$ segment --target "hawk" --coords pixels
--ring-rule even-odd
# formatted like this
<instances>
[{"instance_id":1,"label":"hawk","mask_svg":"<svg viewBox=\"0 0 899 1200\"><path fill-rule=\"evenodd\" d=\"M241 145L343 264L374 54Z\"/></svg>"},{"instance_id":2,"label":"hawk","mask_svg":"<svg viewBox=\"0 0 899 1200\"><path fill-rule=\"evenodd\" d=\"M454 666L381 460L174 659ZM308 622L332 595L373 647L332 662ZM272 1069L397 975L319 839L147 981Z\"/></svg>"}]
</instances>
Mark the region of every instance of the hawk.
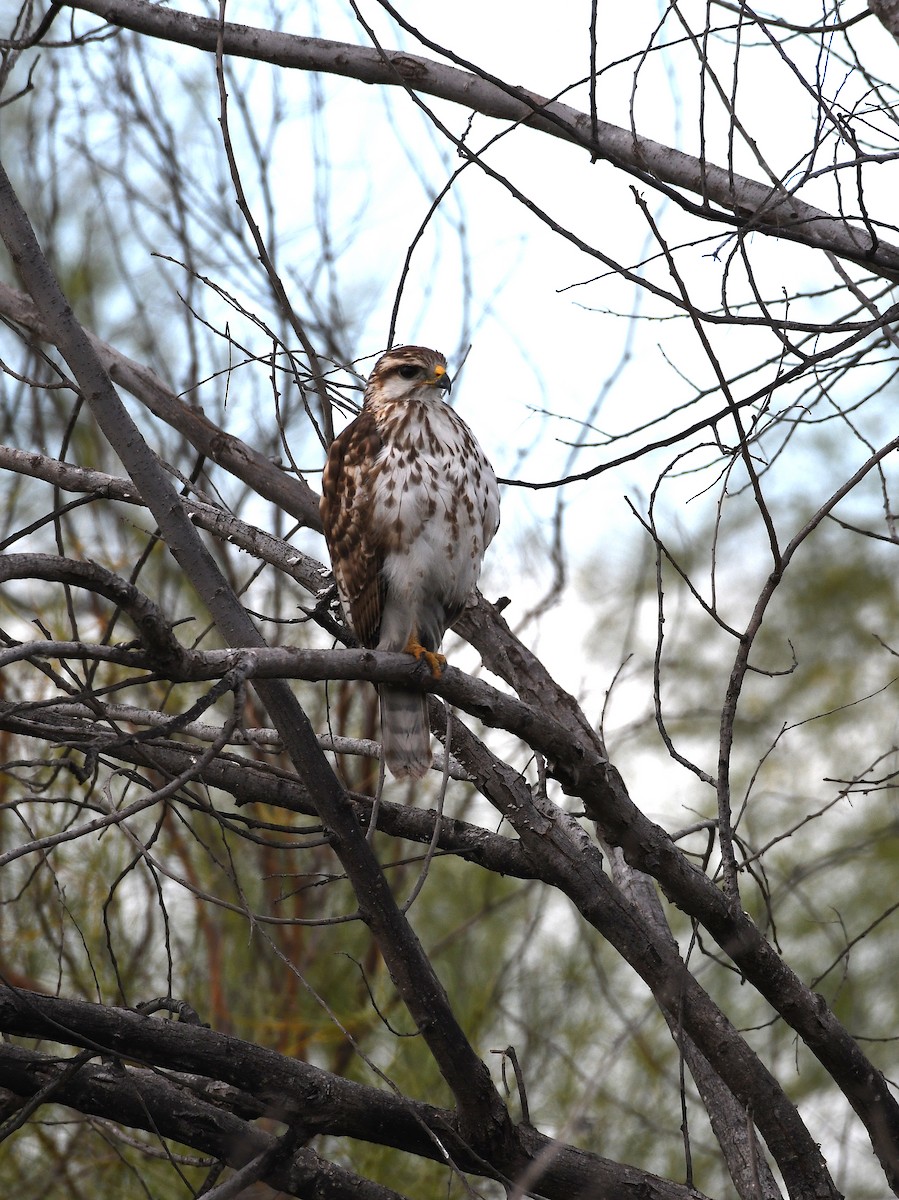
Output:
<instances>
[{"instance_id":1,"label":"hawk","mask_svg":"<svg viewBox=\"0 0 899 1200\"><path fill-rule=\"evenodd\" d=\"M495 473L468 427L442 398L452 385L443 354L420 346L402 346L380 357L368 380L361 413L332 443L324 470L320 508L324 532L344 612L355 635L364 647L407 653L425 661L437 678L446 660L439 652L444 633L458 619L479 577L483 556L499 525L499 496ZM430 733L425 694L387 684L379 688L383 759L395 777L421 778L431 766Z\"/></svg>"}]
</instances>

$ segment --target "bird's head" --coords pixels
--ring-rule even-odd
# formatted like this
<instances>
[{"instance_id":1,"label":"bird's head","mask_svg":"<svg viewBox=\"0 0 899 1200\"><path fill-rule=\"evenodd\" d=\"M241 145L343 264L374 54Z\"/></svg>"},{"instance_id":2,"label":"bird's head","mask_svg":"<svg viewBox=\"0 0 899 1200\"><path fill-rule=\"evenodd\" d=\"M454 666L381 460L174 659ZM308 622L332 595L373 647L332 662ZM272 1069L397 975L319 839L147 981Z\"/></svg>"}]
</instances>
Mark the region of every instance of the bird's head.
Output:
<instances>
[{"instance_id":1,"label":"bird's head","mask_svg":"<svg viewBox=\"0 0 899 1200\"><path fill-rule=\"evenodd\" d=\"M424 347L414 346L402 346L389 351L378 360L370 376L366 390L366 402L387 403L412 399L427 399L429 395L438 398L441 393L450 390L452 381L447 371L446 359L441 353Z\"/></svg>"}]
</instances>

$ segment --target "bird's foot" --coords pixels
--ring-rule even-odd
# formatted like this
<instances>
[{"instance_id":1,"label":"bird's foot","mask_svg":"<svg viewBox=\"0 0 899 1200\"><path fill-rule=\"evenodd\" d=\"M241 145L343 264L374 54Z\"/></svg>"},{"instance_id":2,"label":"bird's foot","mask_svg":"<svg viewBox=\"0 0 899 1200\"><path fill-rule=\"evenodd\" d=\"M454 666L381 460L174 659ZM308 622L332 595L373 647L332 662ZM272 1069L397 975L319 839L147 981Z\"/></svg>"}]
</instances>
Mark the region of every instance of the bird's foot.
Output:
<instances>
[{"instance_id":1,"label":"bird's foot","mask_svg":"<svg viewBox=\"0 0 899 1200\"><path fill-rule=\"evenodd\" d=\"M410 654L419 661L425 660L431 672L433 678L437 679L441 678L443 670L446 664L446 657L442 654L430 651L420 644L417 638L414 634L408 641L404 652Z\"/></svg>"}]
</instances>

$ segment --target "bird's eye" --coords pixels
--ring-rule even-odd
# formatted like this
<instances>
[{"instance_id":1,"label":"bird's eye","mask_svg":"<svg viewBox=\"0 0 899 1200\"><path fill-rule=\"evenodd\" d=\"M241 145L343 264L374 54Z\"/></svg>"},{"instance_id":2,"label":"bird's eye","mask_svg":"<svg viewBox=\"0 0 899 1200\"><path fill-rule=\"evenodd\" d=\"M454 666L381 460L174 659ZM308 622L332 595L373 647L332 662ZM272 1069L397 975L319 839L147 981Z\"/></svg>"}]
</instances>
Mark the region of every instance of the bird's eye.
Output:
<instances>
[{"instance_id":1,"label":"bird's eye","mask_svg":"<svg viewBox=\"0 0 899 1200\"><path fill-rule=\"evenodd\" d=\"M408 380L416 378L420 372L420 368L412 365L405 365L398 368L398 372L401 377Z\"/></svg>"}]
</instances>

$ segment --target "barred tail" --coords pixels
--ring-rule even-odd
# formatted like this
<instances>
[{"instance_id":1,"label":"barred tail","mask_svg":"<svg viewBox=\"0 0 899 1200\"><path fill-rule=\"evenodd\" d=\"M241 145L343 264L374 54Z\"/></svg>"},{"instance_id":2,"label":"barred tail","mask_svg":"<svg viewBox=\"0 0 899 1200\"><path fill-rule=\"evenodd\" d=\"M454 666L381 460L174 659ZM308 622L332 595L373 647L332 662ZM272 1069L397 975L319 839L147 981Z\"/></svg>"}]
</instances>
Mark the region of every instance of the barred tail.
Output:
<instances>
[{"instance_id":1,"label":"barred tail","mask_svg":"<svg viewBox=\"0 0 899 1200\"><path fill-rule=\"evenodd\" d=\"M393 775L398 778L420 778L426 774L432 762L427 704L427 698L425 694L382 684L380 691L381 730L384 762Z\"/></svg>"}]
</instances>

